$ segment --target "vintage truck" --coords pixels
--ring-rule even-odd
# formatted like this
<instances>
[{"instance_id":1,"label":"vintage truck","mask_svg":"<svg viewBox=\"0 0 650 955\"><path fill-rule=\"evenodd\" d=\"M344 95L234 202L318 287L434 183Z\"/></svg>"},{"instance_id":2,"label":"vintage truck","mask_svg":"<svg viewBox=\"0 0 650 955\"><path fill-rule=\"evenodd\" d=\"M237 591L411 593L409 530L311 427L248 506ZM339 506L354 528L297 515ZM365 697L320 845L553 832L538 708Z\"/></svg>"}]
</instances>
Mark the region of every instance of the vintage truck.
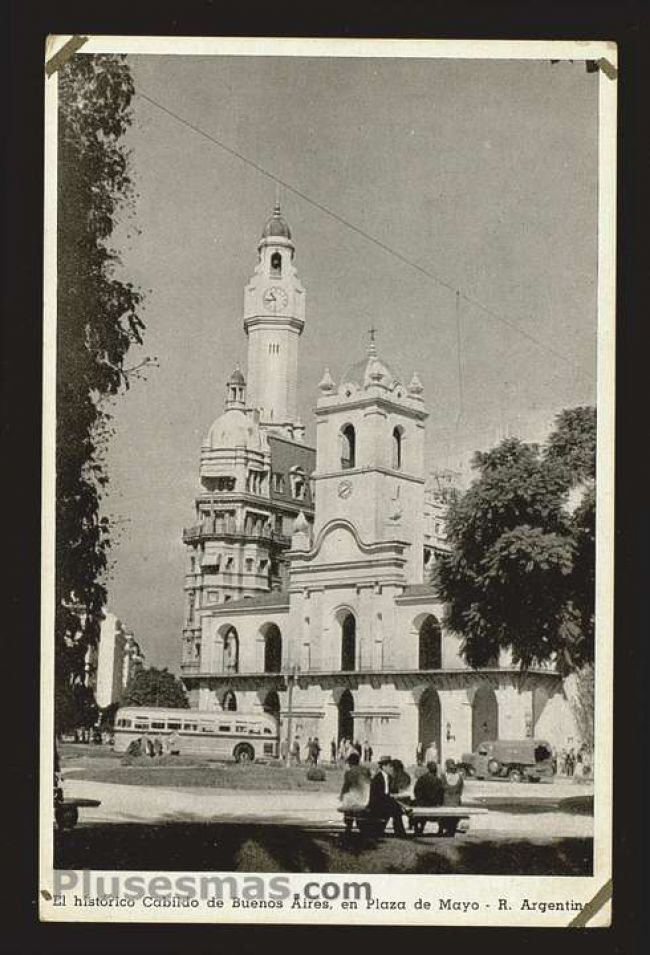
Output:
<instances>
[{"instance_id":1,"label":"vintage truck","mask_svg":"<svg viewBox=\"0 0 650 955\"><path fill-rule=\"evenodd\" d=\"M544 740L530 738L521 740L498 740L481 742L474 753L465 753L457 764L460 771L466 776L481 779L494 779L505 778L513 782L530 781L537 782L543 779L552 779L556 770L556 764L550 744Z\"/></svg>"}]
</instances>

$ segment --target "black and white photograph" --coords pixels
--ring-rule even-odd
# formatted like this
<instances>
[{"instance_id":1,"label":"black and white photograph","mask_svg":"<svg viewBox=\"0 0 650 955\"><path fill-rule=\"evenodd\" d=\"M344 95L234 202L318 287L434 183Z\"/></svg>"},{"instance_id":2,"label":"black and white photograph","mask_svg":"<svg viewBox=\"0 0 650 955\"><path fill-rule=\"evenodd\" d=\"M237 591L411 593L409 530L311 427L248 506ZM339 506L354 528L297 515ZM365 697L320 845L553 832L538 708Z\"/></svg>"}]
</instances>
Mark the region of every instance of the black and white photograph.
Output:
<instances>
[{"instance_id":1,"label":"black and white photograph","mask_svg":"<svg viewBox=\"0 0 650 955\"><path fill-rule=\"evenodd\" d=\"M45 73L46 112L41 775L41 918L47 921L209 921L526 926L609 925L611 858L616 45L608 42L329 40L58 36L48 38Z\"/></svg>"}]
</instances>

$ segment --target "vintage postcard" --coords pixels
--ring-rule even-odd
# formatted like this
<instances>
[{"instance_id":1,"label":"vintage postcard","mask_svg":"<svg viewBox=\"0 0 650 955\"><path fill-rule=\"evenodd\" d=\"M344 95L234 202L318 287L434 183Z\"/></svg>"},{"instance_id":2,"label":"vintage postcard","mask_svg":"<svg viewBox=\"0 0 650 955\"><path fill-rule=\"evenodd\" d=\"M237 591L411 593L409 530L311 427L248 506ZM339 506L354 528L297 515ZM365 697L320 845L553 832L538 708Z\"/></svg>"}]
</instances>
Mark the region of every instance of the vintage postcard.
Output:
<instances>
[{"instance_id":1,"label":"vintage postcard","mask_svg":"<svg viewBox=\"0 0 650 955\"><path fill-rule=\"evenodd\" d=\"M613 613L613 505L617 49L614 43L52 36L46 46L44 437L40 915L44 921L229 922L564 927L610 925L613 892L611 860Z\"/></svg>"}]
</instances>

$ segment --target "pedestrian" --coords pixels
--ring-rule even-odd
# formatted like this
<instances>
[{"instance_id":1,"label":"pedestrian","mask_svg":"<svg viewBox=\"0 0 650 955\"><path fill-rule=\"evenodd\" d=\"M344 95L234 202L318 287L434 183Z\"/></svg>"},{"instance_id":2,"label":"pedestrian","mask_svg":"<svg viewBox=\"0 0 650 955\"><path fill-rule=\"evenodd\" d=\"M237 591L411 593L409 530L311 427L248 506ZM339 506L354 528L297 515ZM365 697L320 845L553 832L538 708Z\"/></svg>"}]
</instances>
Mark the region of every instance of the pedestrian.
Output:
<instances>
[{"instance_id":1,"label":"pedestrian","mask_svg":"<svg viewBox=\"0 0 650 955\"><path fill-rule=\"evenodd\" d=\"M362 759L364 763L368 761L368 752L369 744L367 739L365 739L363 744L362 755Z\"/></svg>"},{"instance_id":2,"label":"pedestrian","mask_svg":"<svg viewBox=\"0 0 650 955\"><path fill-rule=\"evenodd\" d=\"M300 737L296 735L293 742L292 747L292 761L296 763L296 764L300 764L301 758L301 750Z\"/></svg>"},{"instance_id":3,"label":"pedestrian","mask_svg":"<svg viewBox=\"0 0 650 955\"><path fill-rule=\"evenodd\" d=\"M370 763L372 762L373 754L373 748L371 744L369 744L368 747L368 762Z\"/></svg>"},{"instance_id":4,"label":"pedestrian","mask_svg":"<svg viewBox=\"0 0 650 955\"><path fill-rule=\"evenodd\" d=\"M330 763L335 764L337 760L337 744L335 738L332 738L330 745Z\"/></svg>"},{"instance_id":5,"label":"pedestrian","mask_svg":"<svg viewBox=\"0 0 650 955\"><path fill-rule=\"evenodd\" d=\"M435 741L431 741L427 747L426 750L423 761L427 763L433 762L437 764L438 762L438 749Z\"/></svg>"},{"instance_id":6,"label":"pedestrian","mask_svg":"<svg viewBox=\"0 0 650 955\"><path fill-rule=\"evenodd\" d=\"M312 747L312 738L313 737L309 736L305 748L305 760L309 766L313 763Z\"/></svg>"},{"instance_id":7,"label":"pedestrian","mask_svg":"<svg viewBox=\"0 0 650 955\"><path fill-rule=\"evenodd\" d=\"M283 737L280 743L280 757L282 762L286 763L289 752L289 742L287 738Z\"/></svg>"},{"instance_id":8,"label":"pedestrian","mask_svg":"<svg viewBox=\"0 0 650 955\"><path fill-rule=\"evenodd\" d=\"M312 763L315 767L318 763L319 758L321 749L318 737L314 737L312 741Z\"/></svg>"},{"instance_id":9,"label":"pedestrian","mask_svg":"<svg viewBox=\"0 0 650 955\"><path fill-rule=\"evenodd\" d=\"M417 766L422 766L424 762L424 745L422 741L419 741L416 748L416 762Z\"/></svg>"},{"instance_id":10,"label":"pedestrian","mask_svg":"<svg viewBox=\"0 0 650 955\"><path fill-rule=\"evenodd\" d=\"M153 755L156 757L162 756L163 752L163 745L161 739L158 737L156 737L153 743Z\"/></svg>"}]
</instances>

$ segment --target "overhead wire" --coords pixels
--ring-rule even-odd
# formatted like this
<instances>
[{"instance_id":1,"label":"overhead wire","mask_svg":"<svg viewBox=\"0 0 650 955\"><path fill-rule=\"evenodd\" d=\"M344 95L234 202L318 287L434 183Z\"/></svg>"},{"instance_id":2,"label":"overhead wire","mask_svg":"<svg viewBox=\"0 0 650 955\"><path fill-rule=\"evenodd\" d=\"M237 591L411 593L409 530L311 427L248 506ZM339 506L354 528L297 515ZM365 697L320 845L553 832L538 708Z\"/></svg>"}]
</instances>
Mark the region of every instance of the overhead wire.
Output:
<instances>
[{"instance_id":1,"label":"overhead wire","mask_svg":"<svg viewBox=\"0 0 650 955\"><path fill-rule=\"evenodd\" d=\"M460 290L430 270L420 265L384 242L356 225L244 154L225 143L215 136L158 101L142 90L138 90L136 95L208 141L298 197L408 266L422 274L440 286L455 293L458 316L458 300L461 296L467 303L474 306L490 317L516 332L536 345L580 372L580 374L593 380L594 376L587 372L573 360L523 328L519 324L486 305L476 298Z\"/></svg>"}]
</instances>

